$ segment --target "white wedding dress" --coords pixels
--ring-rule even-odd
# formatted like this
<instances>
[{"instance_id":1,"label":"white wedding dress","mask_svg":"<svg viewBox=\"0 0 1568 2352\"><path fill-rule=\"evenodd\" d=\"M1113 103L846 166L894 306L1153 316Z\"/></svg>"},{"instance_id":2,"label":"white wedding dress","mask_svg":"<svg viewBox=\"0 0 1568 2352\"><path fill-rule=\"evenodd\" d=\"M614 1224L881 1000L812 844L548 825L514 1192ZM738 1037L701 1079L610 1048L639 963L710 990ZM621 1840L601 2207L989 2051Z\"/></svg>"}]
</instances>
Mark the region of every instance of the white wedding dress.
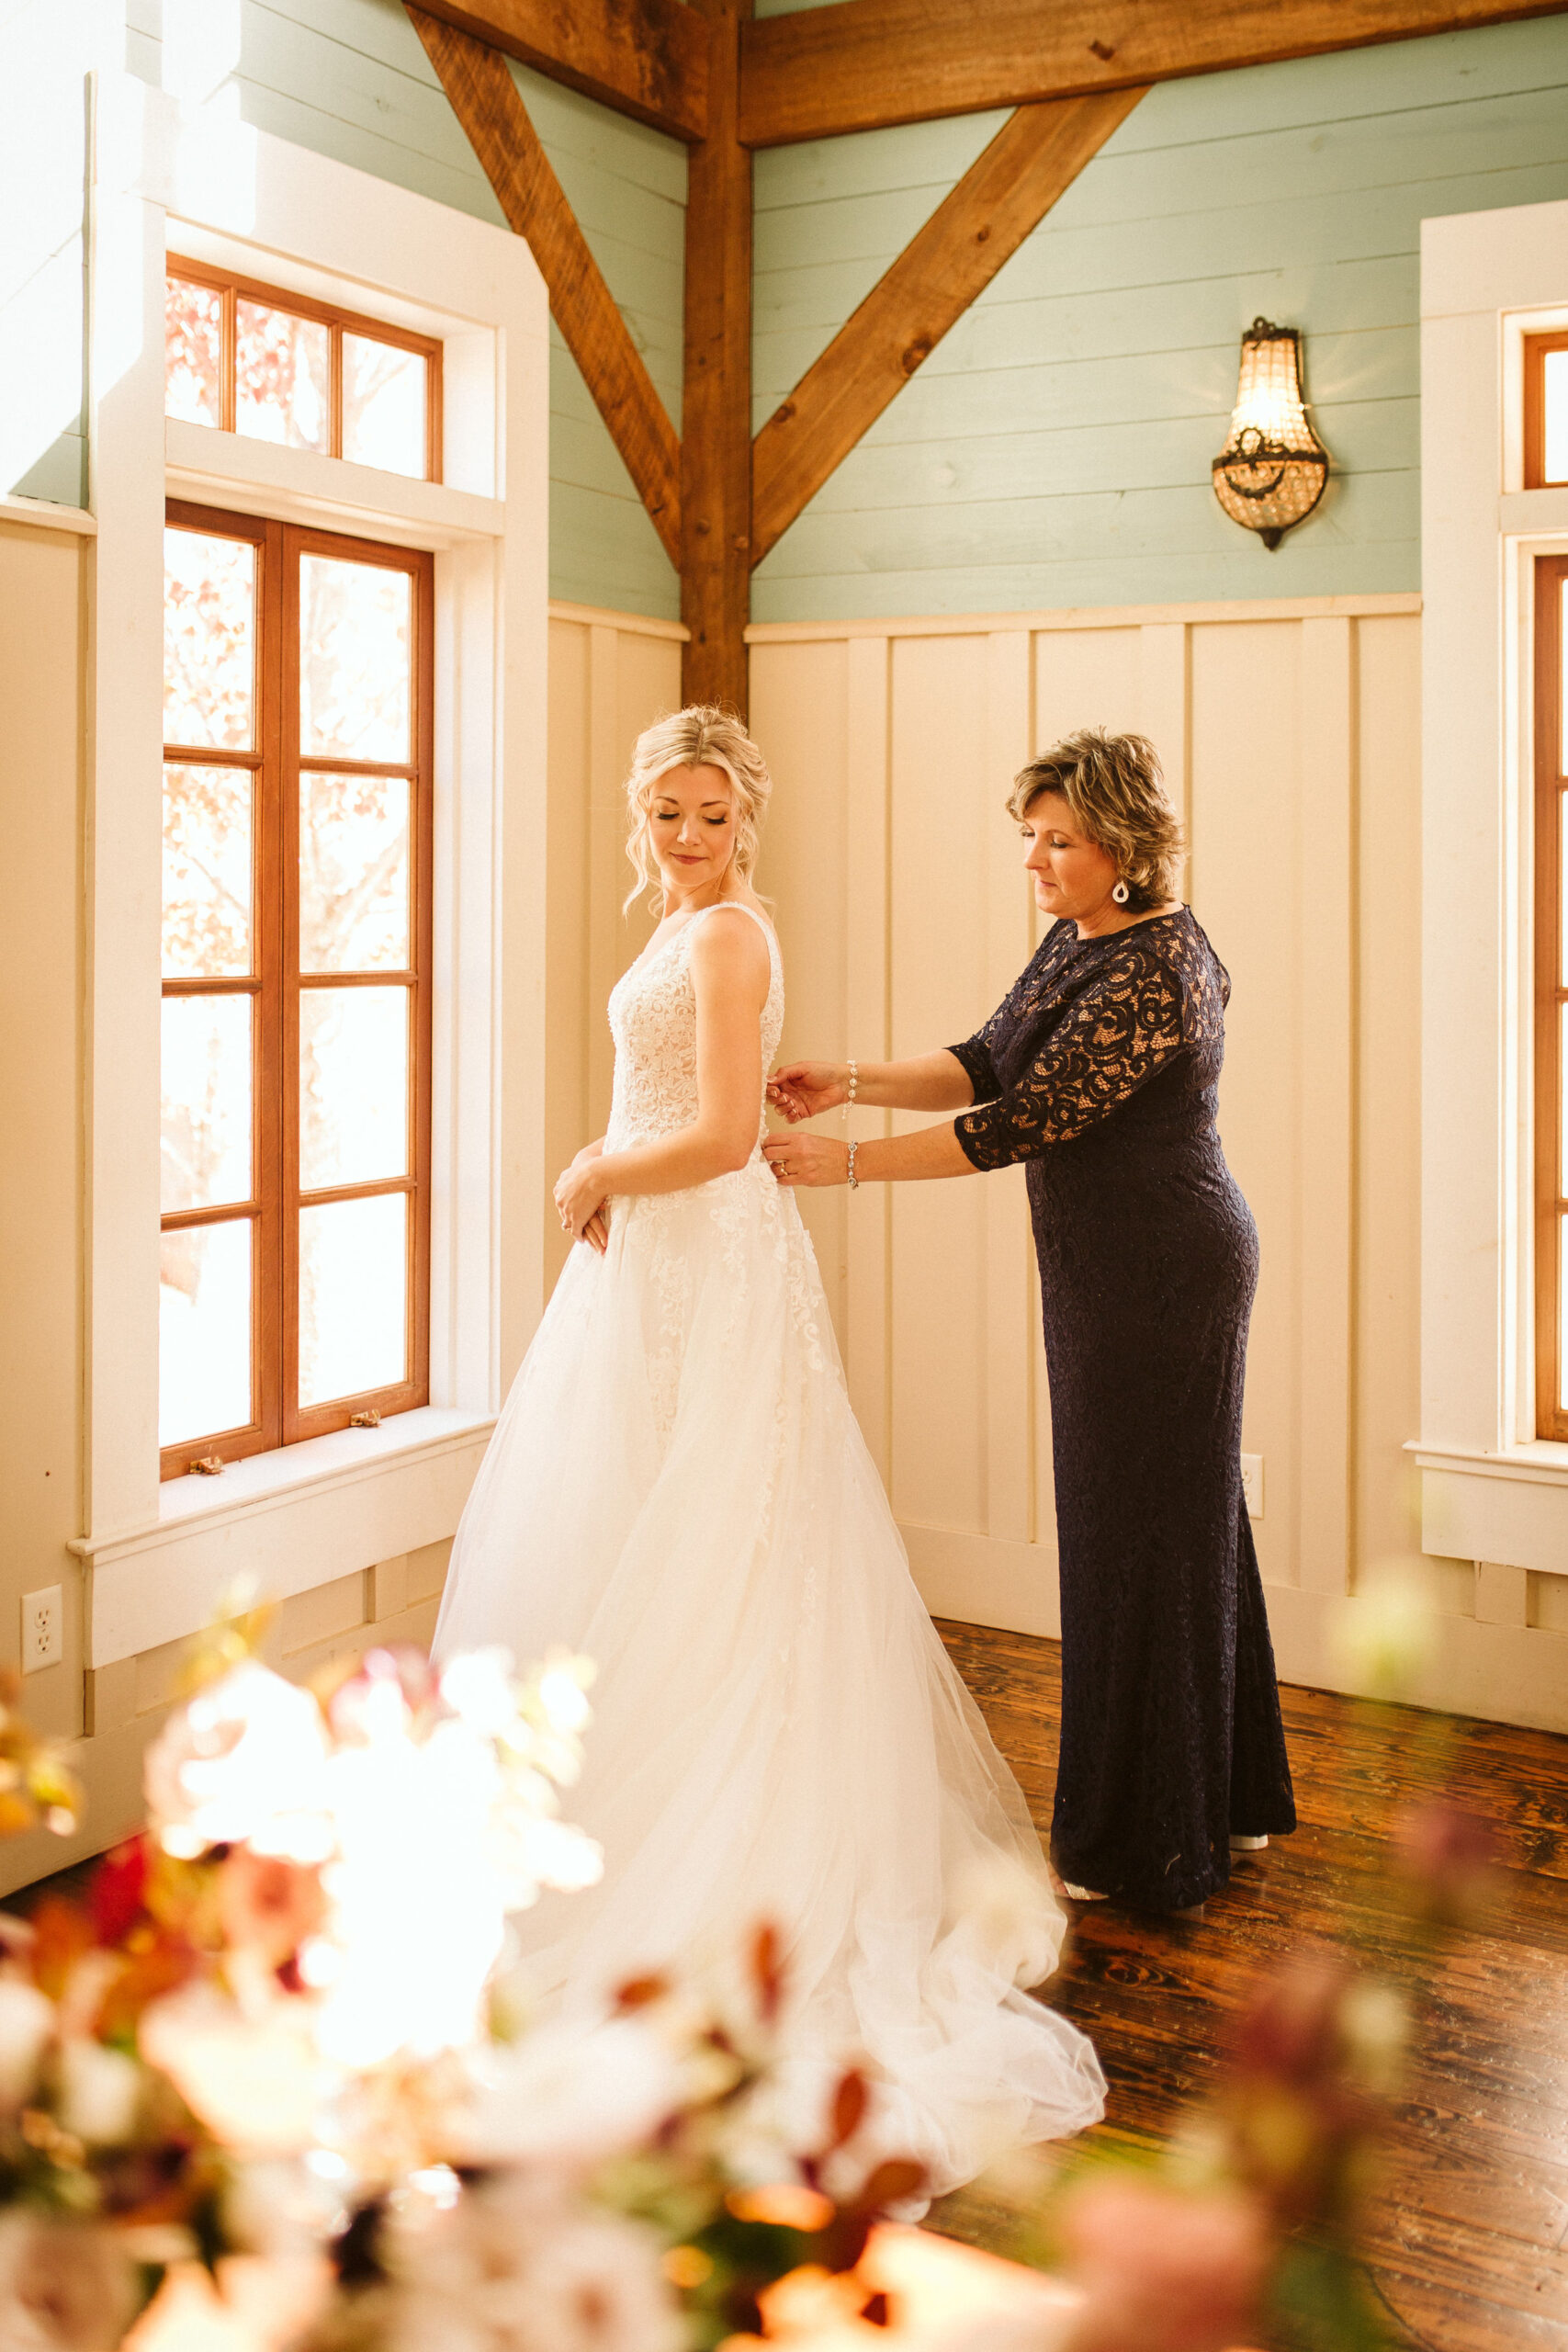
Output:
<instances>
[{"instance_id":1,"label":"white wedding dress","mask_svg":"<svg viewBox=\"0 0 1568 2352\"><path fill-rule=\"evenodd\" d=\"M1004 2144L1073 2133L1102 2114L1104 2080L1089 2041L1028 1994L1055 1968L1065 1928L1020 1791L933 1630L848 1398L814 1253L792 1193L776 1182L758 1147L744 1169L683 1192L613 1200L607 1252L575 1247L508 1398L458 1531L435 1640L437 1655L502 1643L524 1663L562 1644L597 1661L585 1772L568 1810L604 1848L604 1883L589 1892L548 1895L519 1922L539 1986L570 2006L653 1968L721 1965L764 1918L781 1931L790 1985L784 2038L801 2145L812 2144L827 2084L851 2060L863 2062L875 2087L869 2153L916 2156L936 2194L972 2177ZM616 1062L607 1150L627 1148L688 1126L698 1114L691 938L704 920L757 920L767 936L773 976L761 1025L764 1069L777 1054L784 1000L779 946L762 920L733 900L694 915L624 974L609 999Z\"/></svg>"}]
</instances>

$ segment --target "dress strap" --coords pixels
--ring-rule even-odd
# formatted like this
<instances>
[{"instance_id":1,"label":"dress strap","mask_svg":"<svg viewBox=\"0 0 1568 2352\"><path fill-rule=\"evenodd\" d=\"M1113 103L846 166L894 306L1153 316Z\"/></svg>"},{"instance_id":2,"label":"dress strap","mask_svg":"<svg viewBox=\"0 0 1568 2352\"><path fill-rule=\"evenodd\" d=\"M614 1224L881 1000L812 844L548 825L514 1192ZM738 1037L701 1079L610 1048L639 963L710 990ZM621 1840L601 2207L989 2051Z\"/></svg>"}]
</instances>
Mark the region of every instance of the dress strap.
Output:
<instances>
[{"instance_id":1,"label":"dress strap","mask_svg":"<svg viewBox=\"0 0 1568 2352\"><path fill-rule=\"evenodd\" d=\"M764 917L744 901L734 899L720 899L706 908L698 910L684 928L687 936L705 917L728 909L741 912L751 918L763 932L765 939L768 943L771 956L776 944L775 935L771 925Z\"/></svg>"}]
</instances>

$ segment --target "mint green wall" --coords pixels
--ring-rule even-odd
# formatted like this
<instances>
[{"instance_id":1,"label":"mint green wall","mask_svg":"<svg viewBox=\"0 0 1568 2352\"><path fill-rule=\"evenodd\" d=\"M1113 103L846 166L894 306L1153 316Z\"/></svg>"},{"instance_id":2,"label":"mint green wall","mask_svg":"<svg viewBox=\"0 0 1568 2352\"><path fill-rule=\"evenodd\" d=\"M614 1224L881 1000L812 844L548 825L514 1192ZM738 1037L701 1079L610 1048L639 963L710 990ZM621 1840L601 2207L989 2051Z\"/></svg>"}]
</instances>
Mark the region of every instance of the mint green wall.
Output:
<instances>
[{"instance_id":1,"label":"mint green wall","mask_svg":"<svg viewBox=\"0 0 1568 2352\"><path fill-rule=\"evenodd\" d=\"M1152 91L819 493L754 578L754 617L784 620L1418 588L1418 222L1425 216L1568 198L1568 16L1161 85ZM755 411L762 422L1000 124L998 113L767 152L756 160ZM1223 515L1208 484L1235 392L1240 330L1259 311L1305 330L1308 395L1338 470L1321 509L1272 555Z\"/></svg>"},{"instance_id":2,"label":"mint green wall","mask_svg":"<svg viewBox=\"0 0 1568 2352\"><path fill-rule=\"evenodd\" d=\"M255 127L484 219L500 222L500 209L399 0L242 0L241 114ZM686 165L682 145L518 67L516 76L543 143L668 409L679 420L682 368L682 245ZM550 590L555 597L669 617L678 611L677 580L570 354L552 322ZM127 65L152 83L160 81L160 0L128 0Z\"/></svg>"},{"instance_id":3,"label":"mint green wall","mask_svg":"<svg viewBox=\"0 0 1568 2352\"><path fill-rule=\"evenodd\" d=\"M752 606L761 620L1410 589L1418 586L1418 239L1423 216L1568 197L1568 13L1556 17L1163 85L1152 92L964 317L758 571ZM756 158L755 413L759 424L786 393L1004 119L996 113L773 151ZM491 220L496 204L398 0L242 0L241 111L257 126ZM672 417L679 417L684 151L675 142L516 68L539 133ZM1337 470L1323 507L1271 556L1224 517L1209 489L1209 464L1225 435L1241 330L1258 311L1305 330L1308 390ZM666 616L678 610L677 582L558 333L551 390L551 589L558 597ZM127 63L157 81L161 0L128 0ZM75 496L80 442L51 453L40 494ZM759 14L780 14L797 0L759 0Z\"/></svg>"}]
</instances>

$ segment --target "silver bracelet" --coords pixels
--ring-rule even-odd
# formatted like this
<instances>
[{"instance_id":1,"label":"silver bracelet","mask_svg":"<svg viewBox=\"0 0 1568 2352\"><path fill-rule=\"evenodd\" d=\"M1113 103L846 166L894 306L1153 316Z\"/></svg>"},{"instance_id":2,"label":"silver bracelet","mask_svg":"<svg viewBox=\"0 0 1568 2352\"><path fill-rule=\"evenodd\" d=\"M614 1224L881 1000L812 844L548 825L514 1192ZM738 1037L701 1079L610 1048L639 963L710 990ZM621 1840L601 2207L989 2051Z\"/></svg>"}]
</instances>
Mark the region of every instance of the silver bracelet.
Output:
<instances>
[{"instance_id":1,"label":"silver bracelet","mask_svg":"<svg viewBox=\"0 0 1568 2352\"><path fill-rule=\"evenodd\" d=\"M860 1181L856 1173L855 1162L859 1146L858 1140L851 1142L848 1148L848 1184L851 1189L857 1189Z\"/></svg>"}]
</instances>

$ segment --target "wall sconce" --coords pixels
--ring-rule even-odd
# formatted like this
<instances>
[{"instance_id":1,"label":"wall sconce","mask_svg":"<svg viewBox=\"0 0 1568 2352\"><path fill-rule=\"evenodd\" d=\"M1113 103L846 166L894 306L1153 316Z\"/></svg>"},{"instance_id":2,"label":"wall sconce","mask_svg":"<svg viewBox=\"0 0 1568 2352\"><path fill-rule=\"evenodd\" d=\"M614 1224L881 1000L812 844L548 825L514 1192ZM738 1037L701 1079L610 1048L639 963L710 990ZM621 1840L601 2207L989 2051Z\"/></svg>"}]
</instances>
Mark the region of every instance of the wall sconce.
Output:
<instances>
[{"instance_id":1,"label":"wall sconce","mask_svg":"<svg viewBox=\"0 0 1568 2352\"><path fill-rule=\"evenodd\" d=\"M1212 466L1213 487L1221 505L1235 521L1259 534L1265 547L1272 552L1287 530L1304 518L1319 503L1328 476L1329 458L1307 418L1301 390L1299 332L1277 326L1259 315L1243 336L1237 397L1226 447Z\"/></svg>"}]
</instances>

